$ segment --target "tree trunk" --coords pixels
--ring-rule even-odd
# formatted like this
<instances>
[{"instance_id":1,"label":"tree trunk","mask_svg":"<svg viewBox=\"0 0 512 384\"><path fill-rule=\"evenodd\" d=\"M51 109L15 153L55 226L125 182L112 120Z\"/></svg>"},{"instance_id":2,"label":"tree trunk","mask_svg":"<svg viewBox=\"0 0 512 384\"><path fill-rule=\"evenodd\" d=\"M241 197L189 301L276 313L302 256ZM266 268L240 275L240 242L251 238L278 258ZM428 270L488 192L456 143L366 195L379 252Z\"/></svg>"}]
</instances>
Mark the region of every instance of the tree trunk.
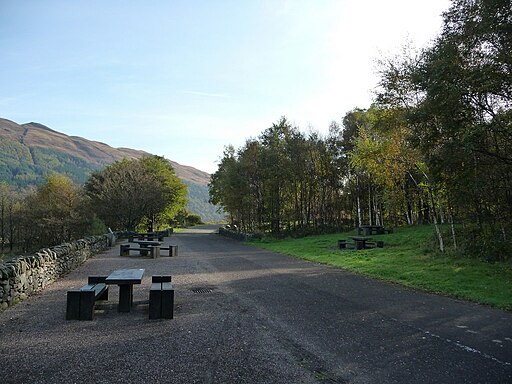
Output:
<instances>
[{"instance_id":1,"label":"tree trunk","mask_svg":"<svg viewBox=\"0 0 512 384\"><path fill-rule=\"evenodd\" d=\"M360 176L356 175L356 196L357 208L358 226L362 226L361 208L360 199L360 192L359 177Z\"/></svg>"},{"instance_id":2,"label":"tree trunk","mask_svg":"<svg viewBox=\"0 0 512 384\"><path fill-rule=\"evenodd\" d=\"M375 225L381 225L381 221L379 215L379 211L376 198L376 193L374 193L373 198L373 211L375 215Z\"/></svg>"},{"instance_id":3,"label":"tree trunk","mask_svg":"<svg viewBox=\"0 0 512 384\"><path fill-rule=\"evenodd\" d=\"M453 246L456 251L457 249L457 245L455 228L454 224L453 213L453 208L450 202L449 200L448 203L449 221L451 230Z\"/></svg>"},{"instance_id":4,"label":"tree trunk","mask_svg":"<svg viewBox=\"0 0 512 384\"><path fill-rule=\"evenodd\" d=\"M436 209L435 208L435 203L433 193L430 187L429 188L429 192L431 205L430 208L437 237L440 251L444 253L445 248L444 246L444 242L441 230L439 226Z\"/></svg>"}]
</instances>

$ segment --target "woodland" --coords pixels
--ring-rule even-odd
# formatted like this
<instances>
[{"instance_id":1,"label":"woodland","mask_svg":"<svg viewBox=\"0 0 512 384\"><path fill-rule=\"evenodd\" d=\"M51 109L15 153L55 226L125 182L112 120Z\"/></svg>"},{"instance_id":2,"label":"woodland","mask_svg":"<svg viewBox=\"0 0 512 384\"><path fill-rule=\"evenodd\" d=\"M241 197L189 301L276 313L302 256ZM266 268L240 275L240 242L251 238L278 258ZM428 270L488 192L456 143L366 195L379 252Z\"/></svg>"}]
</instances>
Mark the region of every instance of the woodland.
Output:
<instances>
[{"instance_id":1,"label":"woodland","mask_svg":"<svg viewBox=\"0 0 512 384\"><path fill-rule=\"evenodd\" d=\"M448 11L444 13L442 30L427 48L413 49L407 46L395 57L383 58L379 63L379 81L372 106L366 109L356 108L346 113L341 123L332 122L326 135L311 130L305 134L283 117L256 137L248 139L242 147L227 146L209 185L211 202L223 206L231 221L243 231L269 233L275 236L301 235L341 231L363 224L377 224L396 227L427 224L432 226L436 245L440 252L453 251L491 261L506 261L512 258L510 239L512 235L512 10L509 0L455 0Z\"/></svg>"},{"instance_id":2,"label":"woodland","mask_svg":"<svg viewBox=\"0 0 512 384\"><path fill-rule=\"evenodd\" d=\"M82 238L88 235L107 233L108 228L121 231L141 229L150 231L167 228L181 224L201 222L197 215L190 214L185 208L187 201L187 186L177 177L171 164L163 157L155 156L147 156L139 159L118 161L99 171L95 171L83 185L76 184L64 175L54 174L48 176L45 183L39 186L20 190L4 182L0 184L0 254L11 254L15 252L28 252Z\"/></svg>"}]
</instances>

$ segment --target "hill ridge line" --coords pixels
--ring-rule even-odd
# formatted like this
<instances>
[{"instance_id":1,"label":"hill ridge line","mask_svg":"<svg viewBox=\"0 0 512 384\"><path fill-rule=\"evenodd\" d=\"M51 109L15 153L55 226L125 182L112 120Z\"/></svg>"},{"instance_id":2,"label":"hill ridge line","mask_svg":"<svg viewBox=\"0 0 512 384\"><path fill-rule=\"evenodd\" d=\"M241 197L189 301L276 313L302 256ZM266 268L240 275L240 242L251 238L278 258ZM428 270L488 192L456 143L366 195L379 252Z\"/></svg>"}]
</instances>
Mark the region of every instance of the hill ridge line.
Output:
<instances>
[{"instance_id":1,"label":"hill ridge line","mask_svg":"<svg viewBox=\"0 0 512 384\"><path fill-rule=\"evenodd\" d=\"M20 124L0 117L0 180L21 188L31 185L38 185L44 182L45 176L51 173L62 173L78 183L86 182L89 174L122 159L134 159L154 155L146 151L122 147L116 148L102 142L91 140L75 135L71 136L54 130L42 124L35 122ZM222 220L222 215L218 214L217 208L208 203L209 198L207 186L210 180L210 174L188 165L183 165L170 159L166 159L173 167L177 176L182 180L193 185L197 185L197 188L189 188L189 210L203 217L208 215L208 221L217 221Z\"/></svg>"}]
</instances>

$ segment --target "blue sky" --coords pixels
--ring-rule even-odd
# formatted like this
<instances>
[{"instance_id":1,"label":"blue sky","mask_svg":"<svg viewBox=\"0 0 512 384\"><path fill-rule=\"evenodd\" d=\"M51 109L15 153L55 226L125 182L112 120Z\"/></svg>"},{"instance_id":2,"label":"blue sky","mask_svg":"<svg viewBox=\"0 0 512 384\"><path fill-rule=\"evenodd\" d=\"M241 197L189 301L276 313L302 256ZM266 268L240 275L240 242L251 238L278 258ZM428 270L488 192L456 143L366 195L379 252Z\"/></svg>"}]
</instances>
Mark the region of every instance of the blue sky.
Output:
<instances>
[{"instance_id":1,"label":"blue sky","mask_svg":"<svg viewBox=\"0 0 512 384\"><path fill-rule=\"evenodd\" d=\"M247 138L257 136L284 115L305 132L310 127L321 132L327 132L330 121L340 122L346 112L356 107L366 108L371 104L373 90L378 80L375 63L378 57L395 55L408 40L418 47L424 46L438 33L442 22L440 14L450 6L449 0L259 0L169 0L165 1L65 0L0 0L0 117L23 123L34 121L66 134L104 142L112 146L141 149L208 172L214 172L225 145L241 146Z\"/></svg>"}]
</instances>

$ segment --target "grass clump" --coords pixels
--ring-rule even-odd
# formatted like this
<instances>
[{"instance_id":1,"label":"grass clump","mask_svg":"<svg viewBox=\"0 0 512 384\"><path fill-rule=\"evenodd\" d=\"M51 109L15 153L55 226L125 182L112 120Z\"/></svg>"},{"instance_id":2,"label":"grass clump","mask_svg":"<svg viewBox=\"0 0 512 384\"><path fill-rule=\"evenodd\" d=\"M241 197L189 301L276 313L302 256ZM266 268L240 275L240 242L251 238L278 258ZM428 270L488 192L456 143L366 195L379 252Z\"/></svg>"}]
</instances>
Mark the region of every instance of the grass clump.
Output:
<instances>
[{"instance_id":1,"label":"grass clump","mask_svg":"<svg viewBox=\"0 0 512 384\"><path fill-rule=\"evenodd\" d=\"M297 239L276 240L272 239L254 240L250 243L256 246L314 262L322 263L349 270L368 276L422 290L489 305L512 311L512 270L507 263L489 263L481 260L448 253L442 254L436 251L432 226L416 226L399 229L391 234L372 236L373 240L384 240L384 247L357 251L349 249L345 250L337 250L337 240L342 239L349 240L354 232L314 236Z\"/></svg>"}]
</instances>

